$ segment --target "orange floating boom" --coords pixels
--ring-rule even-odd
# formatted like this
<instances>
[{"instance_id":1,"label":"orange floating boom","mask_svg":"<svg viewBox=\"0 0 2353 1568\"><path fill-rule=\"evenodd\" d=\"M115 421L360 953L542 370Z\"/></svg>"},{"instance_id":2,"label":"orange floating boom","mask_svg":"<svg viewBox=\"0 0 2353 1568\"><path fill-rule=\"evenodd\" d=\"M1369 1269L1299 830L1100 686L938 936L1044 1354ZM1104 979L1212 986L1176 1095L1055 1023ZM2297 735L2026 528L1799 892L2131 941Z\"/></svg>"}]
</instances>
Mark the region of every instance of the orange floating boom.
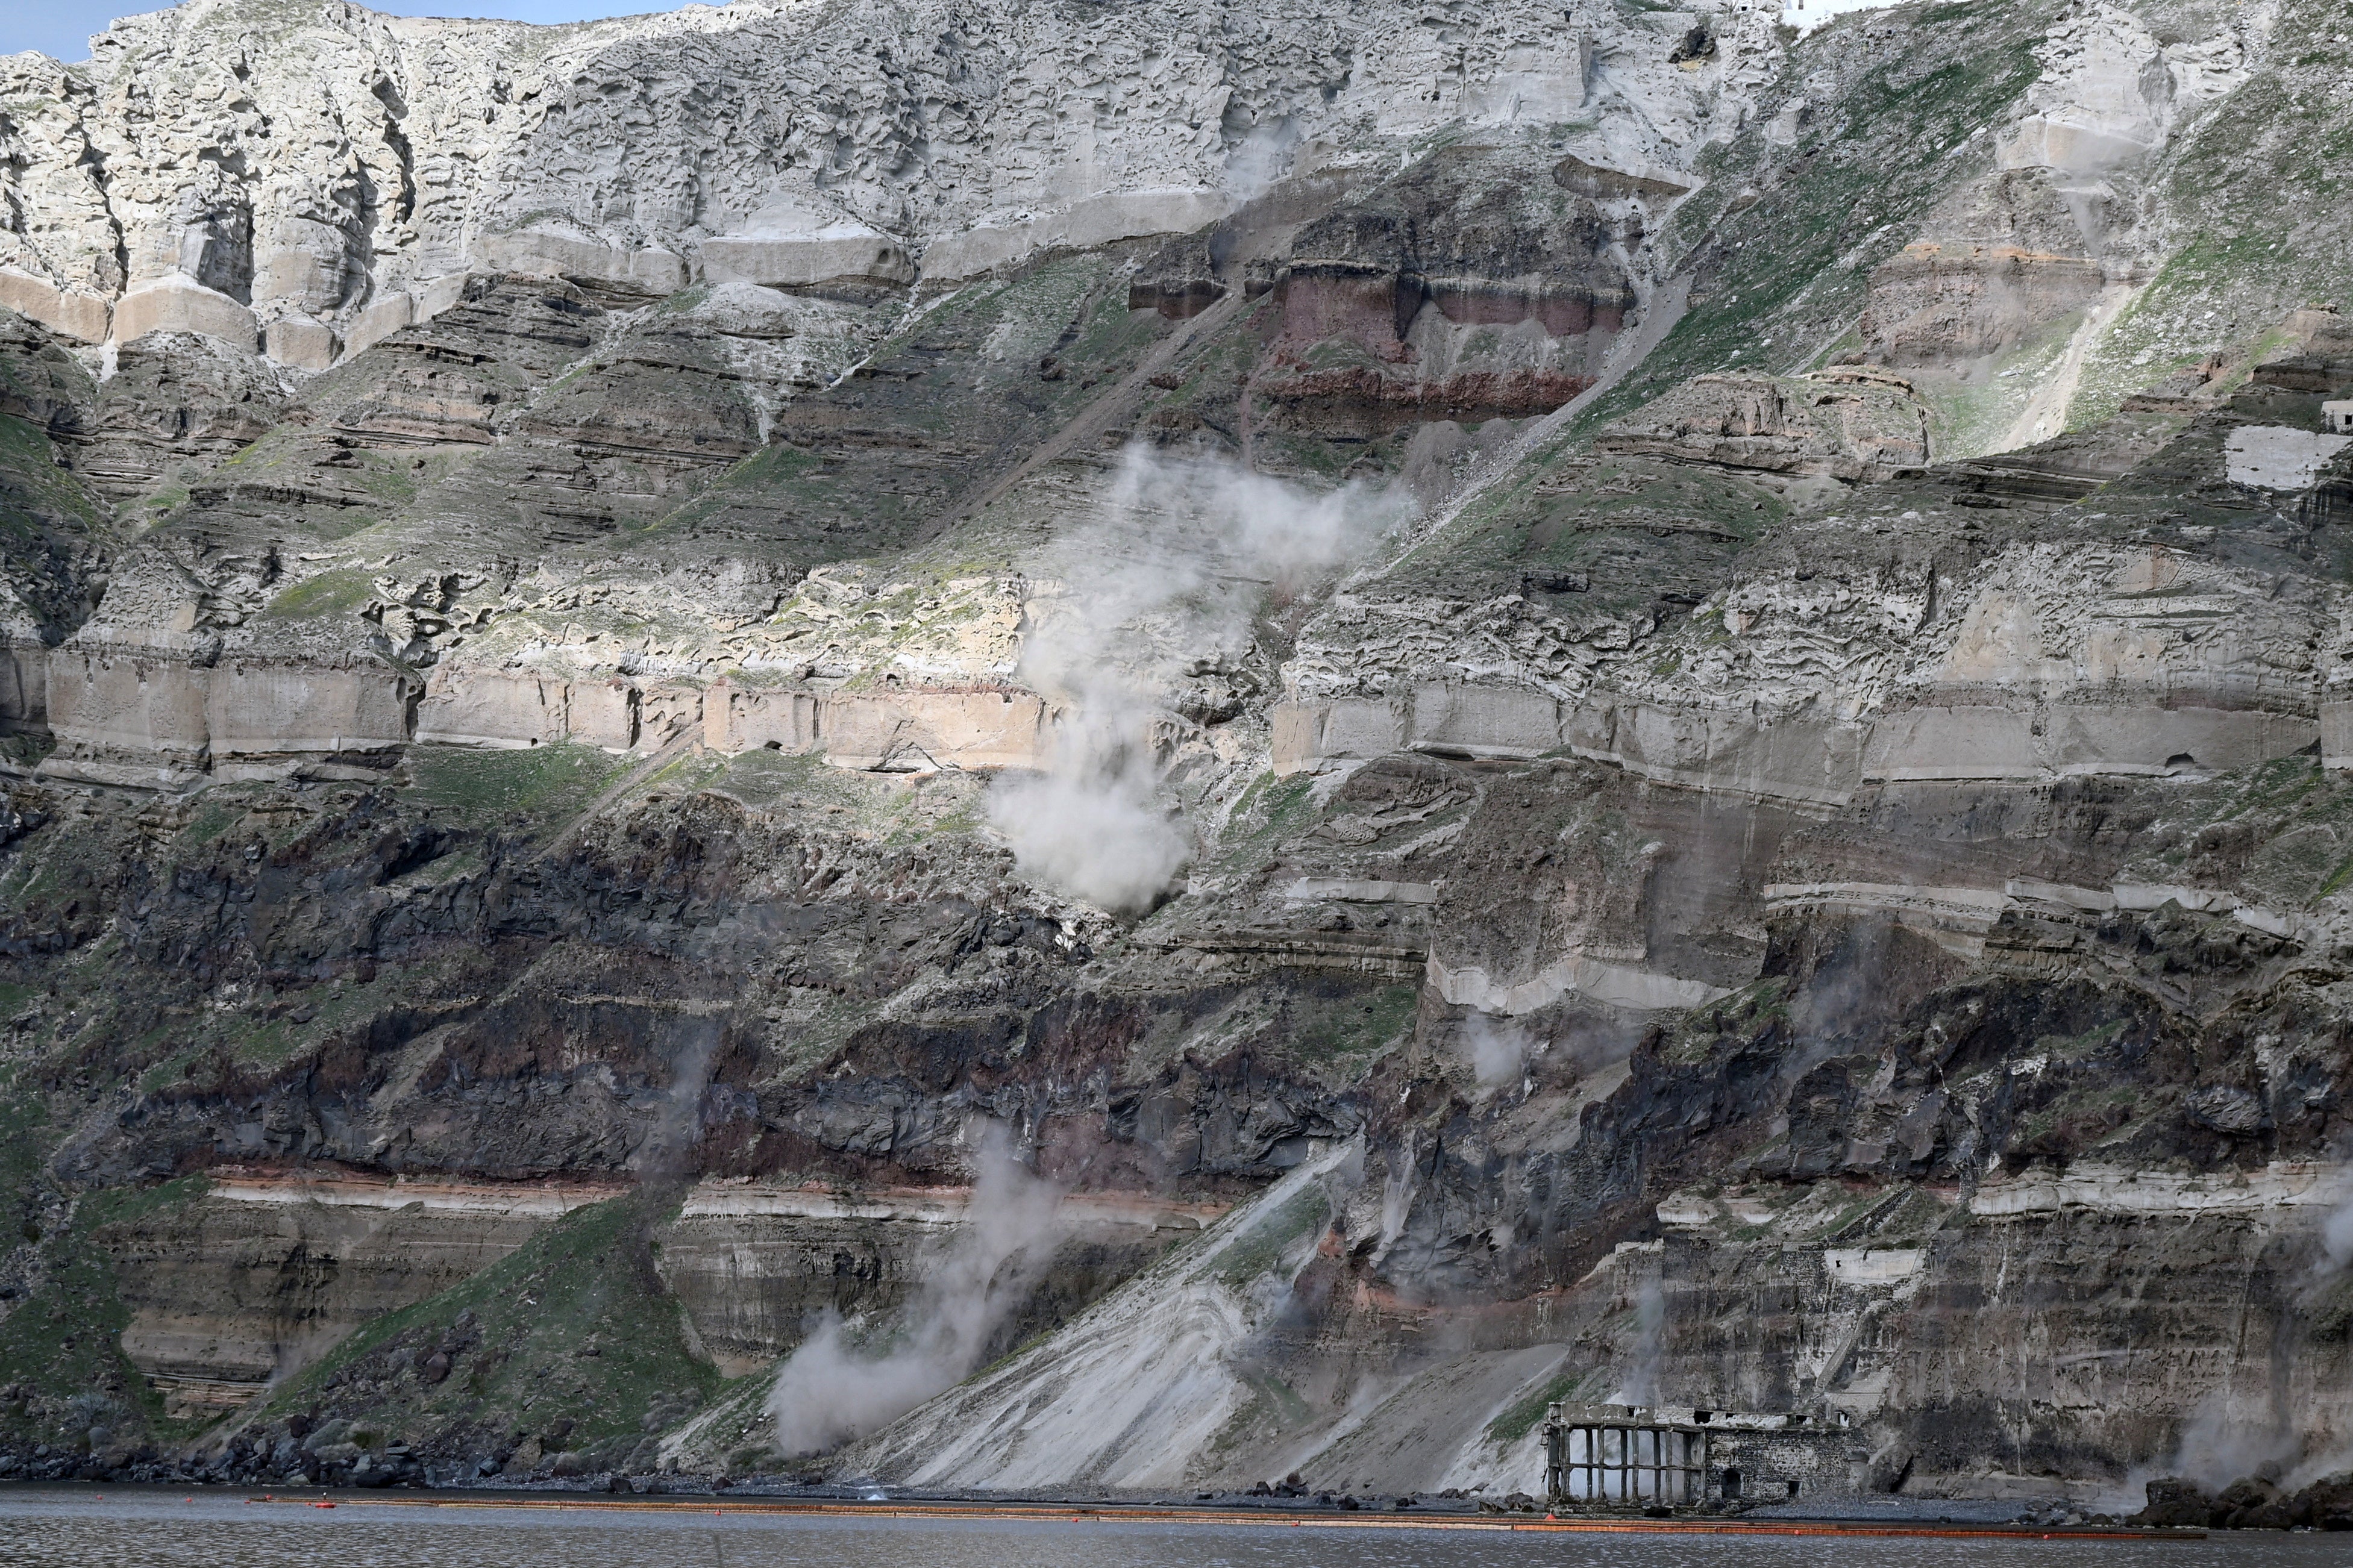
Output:
<instances>
[{"instance_id":1,"label":"orange floating boom","mask_svg":"<svg viewBox=\"0 0 2353 1568\"><path fill-rule=\"evenodd\" d=\"M1898 1521L1618 1518L1519 1520L1495 1517L1176 1508L1143 1505L1073 1510L1039 1504L768 1500L712 1505L702 1500L539 1496L524 1498L449 1497L404 1498L372 1494L341 1500L345 1505L478 1510L596 1510L645 1512L711 1510L714 1515L958 1520L1010 1519L1239 1526L1261 1525L1532 1533L1629 1533L1960 1539L1997 1539L2133 1542L2203 1540L2205 1531L2088 1526L2057 1528Z\"/></svg>"}]
</instances>

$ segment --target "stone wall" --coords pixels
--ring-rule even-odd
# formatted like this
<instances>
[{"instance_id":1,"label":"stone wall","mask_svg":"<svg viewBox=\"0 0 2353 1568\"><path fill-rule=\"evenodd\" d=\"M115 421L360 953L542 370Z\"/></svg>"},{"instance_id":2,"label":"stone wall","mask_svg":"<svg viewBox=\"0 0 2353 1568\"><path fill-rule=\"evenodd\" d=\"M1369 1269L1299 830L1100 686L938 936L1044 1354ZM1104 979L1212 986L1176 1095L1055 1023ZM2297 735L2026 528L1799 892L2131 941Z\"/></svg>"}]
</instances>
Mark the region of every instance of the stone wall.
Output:
<instances>
[{"instance_id":1,"label":"stone wall","mask_svg":"<svg viewBox=\"0 0 2353 1568\"><path fill-rule=\"evenodd\" d=\"M524 670L484 669L446 665L436 668L417 709L415 738L420 742L516 748L570 740L621 752L636 744L639 732L639 699L638 689L623 679L571 680Z\"/></svg>"},{"instance_id":2,"label":"stone wall","mask_svg":"<svg viewBox=\"0 0 2353 1568\"><path fill-rule=\"evenodd\" d=\"M2312 712L2187 701L2081 700L2047 703L2019 696L1989 696L1976 702L1926 702L1862 718L1838 717L1815 701L1781 714L1598 697L1568 704L1525 689L1428 685L1397 700L1339 699L1280 704L1272 713L1272 766L1283 774L1358 762L1402 749L1473 757L1533 757L1556 750L1617 764L1647 777L1742 796L1819 805L1844 805L1867 782L1920 780L2041 780L2059 777L2238 768L2305 751L2323 740L2323 718Z\"/></svg>"},{"instance_id":3,"label":"stone wall","mask_svg":"<svg viewBox=\"0 0 2353 1568\"><path fill-rule=\"evenodd\" d=\"M239 658L203 667L173 651L70 647L50 650L44 661L47 721L59 748L42 766L52 777L147 788L185 785L210 773L281 773L304 760L382 752L410 739L414 679L387 665L366 667Z\"/></svg>"},{"instance_id":4,"label":"stone wall","mask_svg":"<svg viewBox=\"0 0 2353 1568\"><path fill-rule=\"evenodd\" d=\"M231 658L206 667L167 649L48 648L25 642L0 656L0 729L53 732L59 745L45 770L57 778L140 787L183 787L213 773L238 777L284 771L302 759L381 752L410 742L508 749L570 742L622 752L692 732L706 749L726 754L765 748L797 754L820 752L842 767L886 770L1038 768L1048 763L1053 731L1045 701L1029 691L901 689L826 695L804 689L744 687L723 679L708 689L674 680L565 676L543 670L438 665L422 685L397 668Z\"/></svg>"}]
</instances>

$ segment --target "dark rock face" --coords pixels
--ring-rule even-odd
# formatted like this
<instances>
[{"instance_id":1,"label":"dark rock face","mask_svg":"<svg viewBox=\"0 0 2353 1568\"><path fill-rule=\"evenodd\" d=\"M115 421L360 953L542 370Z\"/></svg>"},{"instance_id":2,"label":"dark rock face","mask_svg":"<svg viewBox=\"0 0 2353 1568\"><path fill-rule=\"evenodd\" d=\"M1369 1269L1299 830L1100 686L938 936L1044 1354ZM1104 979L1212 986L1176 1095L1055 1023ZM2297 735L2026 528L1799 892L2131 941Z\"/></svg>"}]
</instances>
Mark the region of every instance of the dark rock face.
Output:
<instances>
[{"instance_id":1,"label":"dark rock face","mask_svg":"<svg viewBox=\"0 0 2353 1568\"><path fill-rule=\"evenodd\" d=\"M1040 1172L1089 1191L1241 1196L1318 1148L1356 1136L1407 1194L1388 1221L1340 1230L1326 1281L1300 1278L1298 1356L1322 1342L1402 1345L1393 1291L1431 1311L1542 1301L1636 1242L1661 1306L1655 1342L1668 1376L1727 1405L1788 1406L1862 1384L1884 1401L1873 1432L1928 1474L1963 1473L1995 1446L2055 1466L2162 1448L2173 1419L2080 1382L2102 1345L2196 1342L2217 1322L2278 1323L2272 1351L2325 1378L2334 1352L2301 1348L2305 1243L2293 1234L2134 1212L2111 1175L2038 1208L2034 1171L2180 1168L2253 1179L2335 1147L2342 1115L2310 1089L2348 1070L2337 1037L2263 1026L2269 1062L2132 984L1981 972L1904 926L1806 917L1770 921L1755 984L1668 1026L1635 1025L1574 994L1516 1019L1520 1071L1498 1094L1462 1078L1461 1013L1426 997L1416 1044L1353 1069L1356 1043L1311 1044L1307 1029L1379 1000L1384 984L1284 964L1211 981L1104 984L1051 917L1001 901L990 857L870 846L741 802L724 781L551 841L528 815L494 828L382 789L251 796L258 813L109 867L98 860L18 911L21 952L75 951L74 909L109 910L133 962L174 985L120 1002L104 1038L172 1042L162 1058L87 1046L59 1064L142 1086L91 1100L55 1171L76 1184L115 1185L185 1171L495 1182L806 1176L881 1189L955 1179L960 1130L974 1114L1025 1130ZM1446 966L1499 976L1554 949L1651 954L1737 921L1737 897L1872 822L1739 829L1756 870L1694 836L1699 798L1630 787L1587 763L1522 769L1407 757L1362 771L1283 843L1380 845L1361 825L1467 809L1429 941ZM2198 1007L2285 1018L2277 955L2166 964L2211 949L2215 921L2171 907L2084 933L2110 970L2145 963ZM171 1216L109 1231L142 1324L170 1299L256 1289L234 1269L205 1285ZM715 1314L705 1344L752 1363L791 1343L718 1329L746 1286L713 1289L689 1261L710 1221L665 1228L657 1291ZM877 1254L849 1228L790 1301L892 1310L911 1265ZM2136 816L2146 785L2064 791L2039 865L2094 863ZM261 1242L255 1257L320 1304L348 1300L364 1249L325 1235ZM1070 1255L1071 1279L1022 1321L1049 1330L1138 1265L1117 1250ZM464 1356L414 1345L398 1373L353 1373L335 1395L356 1420L400 1375L438 1391ZM153 1026L227 986L250 998L216 1045ZM1856 1312L1862 1327L1824 1373L1794 1373L1791 1349ZM1611 1356L1604 1296L1541 1333ZM899 993L921 973L938 977L922 1013L861 1022L859 998ZM172 1361L160 1326L123 1342L173 1376L221 1376L219 1362ZM377 1293L463 1288L463 1272L397 1280L371 1261ZM253 1024L295 1043L282 1066L241 1041ZM1517 1309L1481 1331L1503 1345L1539 1333ZM2034 1341L2032 1382L1987 1350ZM528 1226L470 1242L485 1259L513 1251ZM2280 1500L2249 1494L2223 1511L2259 1523ZM818 1045L797 1019L841 1018ZM1638 876L1618 860L1664 841Z\"/></svg>"},{"instance_id":2,"label":"dark rock face","mask_svg":"<svg viewBox=\"0 0 2353 1568\"><path fill-rule=\"evenodd\" d=\"M291 397L285 379L269 368L199 333L152 333L118 352L114 374L98 390L93 411L78 432L86 447L78 459L78 470L100 496L126 502L161 482L192 478L267 434L283 416Z\"/></svg>"},{"instance_id":3,"label":"dark rock face","mask_svg":"<svg viewBox=\"0 0 2353 1568\"><path fill-rule=\"evenodd\" d=\"M2202 1488L2191 1482L2176 1479L2164 1479L2147 1483L2147 1507L2131 1517L2131 1522L2147 1525L2204 1527L2214 1521L2215 1500Z\"/></svg>"},{"instance_id":4,"label":"dark rock face","mask_svg":"<svg viewBox=\"0 0 2353 1568\"><path fill-rule=\"evenodd\" d=\"M532 390L579 360L592 346L604 312L575 286L548 280L470 279L459 303L430 322L389 339L364 388L335 415L334 426L366 445L402 448L450 443L488 446Z\"/></svg>"},{"instance_id":5,"label":"dark rock face","mask_svg":"<svg viewBox=\"0 0 2353 1568\"><path fill-rule=\"evenodd\" d=\"M0 414L26 422L54 439L69 439L84 431L86 412L96 396L91 376L47 331L10 311L0 317L0 334L5 334L5 381L0 381Z\"/></svg>"},{"instance_id":6,"label":"dark rock face","mask_svg":"<svg viewBox=\"0 0 2353 1568\"><path fill-rule=\"evenodd\" d=\"M2309 1510L2309 1523L2315 1528L2331 1531L2353 1530L2353 1478L2340 1473L2316 1482L2298 1495L2295 1506L2297 1511Z\"/></svg>"},{"instance_id":7,"label":"dark rock face","mask_svg":"<svg viewBox=\"0 0 2353 1568\"><path fill-rule=\"evenodd\" d=\"M1509 417L1547 413L1590 385L1612 340L1624 327L1632 295L1612 247L1624 241L1588 200L1560 189L1499 180L1475 150L1461 150L1430 158L1411 174L1302 228L1271 293L1281 314L1252 389L1291 423L1328 429L1358 426L1376 434L1409 420Z\"/></svg>"},{"instance_id":8,"label":"dark rock face","mask_svg":"<svg viewBox=\"0 0 2353 1568\"><path fill-rule=\"evenodd\" d=\"M1063 1117L1090 1123L1072 1145L1092 1161L1113 1104L1142 1146L1122 1159L1177 1183L1261 1174L1287 1138L1345 1135L1357 1119L1330 1094L1269 1073L1247 1051L1129 1084L1100 1076L1151 1016L1068 987L1054 921L987 910L984 888L944 866L923 873L786 828L773 838L726 802L702 800L677 820L637 824L618 845L578 847L554 865L491 848L482 869L416 902L385 899L385 887L475 849L468 836L403 833L377 815L391 803L366 799L280 864L250 865L233 850L209 874L194 867L124 889L141 910L139 947L210 974L350 974L362 963L412 972L428 993L367 1010L362 1022L327 1033L296 1072L255 1071L222 1056L190 1062L179 1083L141 1100L86 1157L127 1171L237 1161L323 1160L395 1170L465 1170L501 1178L629 1172L650 1159L672 1077L693 1060L702 1102L685 1158L712 1174L816 1167L863 1177L955 1170L950 1147L974 1109L1025 1124L1050 1147ZM744 988L784 997L817 989L887 994L931 963L959 983L958 1011L939 1022L864 1026L840 1039L832 1076L759 1088L775 1034ZM811 893L814 882L849 870L901 885L886 906ZM1151 1011L1211 1012L1230 996L1158 999ZM676 999L701 993L730 1001L678 1011Z\"/></svg>"},{"instance_id":9,"label":"dark rock face","mask_svg":"<svg viewBox=\"0 0 2353 1568\"><path fill-rule=\"evenodd\" d=\"M2348 1477L2340 1475L2320 1479L2291 1495L2263 1476L2243 1478L2215 1494L2192 1482L2174 1478L2147 1483L2147 1506L2127 1521L2145 1526L2177 1526L2240 1530L2353 1530L2353 1510L2347 1508Z\"/></svg>"}]
</instances>

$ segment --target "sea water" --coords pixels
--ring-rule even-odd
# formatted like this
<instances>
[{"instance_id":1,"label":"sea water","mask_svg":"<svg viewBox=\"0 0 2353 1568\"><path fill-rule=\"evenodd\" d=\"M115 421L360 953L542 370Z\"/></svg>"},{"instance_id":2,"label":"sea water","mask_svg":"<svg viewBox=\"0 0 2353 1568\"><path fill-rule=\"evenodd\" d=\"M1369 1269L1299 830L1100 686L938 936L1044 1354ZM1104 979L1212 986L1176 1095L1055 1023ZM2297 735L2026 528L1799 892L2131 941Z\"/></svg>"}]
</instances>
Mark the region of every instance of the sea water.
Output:
<instances>
[{"instance_id":1,"label":"sea water","mask_svg":"<svg viewBox=\"0 0 2353 1568\"><path fill-rule=\"evenodd\" d=\"M1298 1525L788 1516L702 1512L427 1507L373 1502L322 1510L297 1502L248 1503L240 1494L80 1487L0 1488L0 1563L60 1568L2345 1568L2353 1563L2353 1536L2236 1531L2197 1540L2074 1541L1501 1532Z\"/></svg>"}]
</instances>

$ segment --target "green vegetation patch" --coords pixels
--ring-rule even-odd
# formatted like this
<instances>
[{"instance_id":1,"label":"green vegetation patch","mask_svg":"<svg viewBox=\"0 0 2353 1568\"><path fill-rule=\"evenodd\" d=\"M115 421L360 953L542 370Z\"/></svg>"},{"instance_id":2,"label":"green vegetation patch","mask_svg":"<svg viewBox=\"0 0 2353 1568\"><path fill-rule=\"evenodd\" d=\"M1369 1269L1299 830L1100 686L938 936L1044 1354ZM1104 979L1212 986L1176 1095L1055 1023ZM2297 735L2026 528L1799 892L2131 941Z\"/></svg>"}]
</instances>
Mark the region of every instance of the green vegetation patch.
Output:
<instances>
[{"instance_id":1,"label":"green vegetation patch","mask_svg":"<svg viewBox=\"0 0 2353 1568\"><path fill-rule=\"evenodd\" d=\"M1321 1186L1310 1184L1270 1212L1261 1215L1216 1259L1215 1275L1231 1286L1245 1286L1277 1268L1299 1240L1317 1234L1331 1222L1330 1200Z\"/></svg>"},{"instance_id":2,"label":"green vegetation patch","mask_svg":"<svg viewBox=\"0 0 2353 1568\"><path fill-rule=\"evenodd\" d=\"M298 1411L362 1413L386 1434L420 1446L459 1432L562 1431L545 1445L592 1453L614 1465L647 1436L649 1420L664 1426L707 1403L723 1384L717 1372L692 1353L681 1309L656 1273L651 1236L677 1210L677 1194L642 1190L571 1212L472 1279L368 1324L279 1390L254 1415L260 1422ZM447 1356L447 1370L437 1378L436 1354Z\"/></svg>"},{"instance_id":3,"label":"green vegetation patch","mask_svg":"<svg viewBox=\"0 0 2353 1568\"><path fill-rule=\"evenodd\" d=\"M43 431L17 416L0 415L0 523L13 531L24 526L25 519L18 508L27 502L92 530L99 528L104 513L72 474L58 466L50 440Z\"/></svg>"},{"instance_id":4,"label":"green vegetation patch","mask_svg":"<svg viewBox=\"0 0 2353 1568\"><path fill-rule=\"evenodd\" d=\"M1228 819L1227 844L1252 855L1270 845L1308 830L1322 815L1314 796L1315 776L1303 772L1285 778L1270 772L1261 775L1246 787Z\"/></svg>"},{"instance_id":5,"label":"green vegetation patch","mask_svg":"<svg viewBox=\"0 0 2353 1568\"><path fill-rule=\"evenodd\" d=\"M1674 1066L1694 1066L1707 1059L1719 1041L1727 1037L1748 1039L1788 1017L1792 984L1788 976L1767 975L1711 1004L1682 1013L1667 1031L1658 1047L1662 1060Z\"/></svg>"},{"instance_id":6,"label":"green vegetation patch","mask_svg":"<svg viewBox=\"0 0 2353 1568\"><path fill-rule=\"evenodd\" d=\"M1980 5L1968 7L1969 26L1936 26L1926 17L1910 18L1872 47L1866 61L1848 41L1852 28L1835 24L1798 47L1789 66L1792 84L1810 72L1837 68L1849 77L1832 95L1837 112L1821 116L1789 155L1776 155L1758 123L1702 160L1705 184L1675 210L1660 242L1662 254L1698 258L1701 271L1688 310L1639 368L1579 415L1576 428L1588 434L1697 373L1731 368L1771 369L1812 363L1823 344L1847 331L1860 310L1870 272L1915 234L1932 205L1957 184L1983 174L1990 152L1968 150L1971 128L1992 122L2038 76L2034 13L2022 5ZM1762 190L1745 184L1744 171L1783 165Z\"/></svg>"},{"instance_id":7,"label":"green vegetation patch","mask_svg":"<svg viewBox=\"0 0 2353 1568\"><path fill-rule=\"evenodd\" d=\"M1526 1437L1546 1416L1550 1405L1569 1399L1581 1381L1580 1373L1563 1371L1506 1406L1489 1425L1486 1435L1489 1441L1500 1445L1514 1445Z\"/></svg>"},{"instance_id":8,"label":"green vegetation patch","mask_svg":"<svg viewBox=\"0 0 2353 1568\"><path fill-rule=\"evenodd\" d=\"M1240 1374L1251 1391L1261 1412L1281 1430L1292 1430L1306 1426L1314 1419L1314 1411L1305 1399L1285 1381L1263 1371L1248 1368Z\"/></svg>"},{"instance_id":9,"label":"green vegetation patch","mask_svg":"<svg viewBox=\"0 0 2353 1568\"><path fill-rule=\"evenodd\" d=\"M348 567L326 571L279 594L269 602L265 613L274 618L285 620L315 619L353 614L365 605L375 592L372 575L363 568Z\"/></svg>"},{"instance_id":10,"label":"green vegetation patch","mask_svg":"<svg viewBox=\"0 0 2353 1568\"><path fill-rule=\"evenodd\" d=\"M1399 1044L1412 1032L1421 994L1418 984L1401 984L1366 993L1328 996L1312 995L1295 999L1289 1009L1293 1027L1288 1042L1294 1054L1307 1060L1354 1066L1365 1063Z\"/></svg>"},{"instance_id":11,"label":"green vegetation patch","mask_svg":"<svg viewBox=\"0 0 2353 1568\"><path fill-rule=\"evenodd\" d=\"M800 489L804 480L823 475L826 466L818 453L790 445L776 442L736 462L710 484L696 499L652 526L656 530L681 530L691 532L694 524L719 510L733 491L745 491L788 499Z\"/></svg>"},{"instance_id":12,"label":"green vegetation patch","mask_svg":"<svg viewBox=\"0 0 2353 1568\"><path fill-rule=\"evenodd\" d=\"M2287 0L2274 22L2278 36L2311 45L2291 59L2275 54L2216 109L2187 126L2161 168L2167 206L2189 233L2091 356L2068 422L2074 428L2093 426L2116 410L2130 393L2219 353L2237 358L2240 374L2278 349L2272 331L2289 311L2311 301L2353 302L2353 248L2345 219L2353 159L2353 124L2334 92L2353 61L2342 39L2343 8L2328 0Z\"/></svg>"},{"instance_id":13,"label":"green vegetation patch","mask_svg":"<svg viewBox=\"0 0 2353 1568\"><path fill-rule=\"evenodd\" d=\"M597 748L566 742L515 750L477 750L464 747L420 745L410 748L408 762L414 779L413 798L423 805L470 819L525 818L542 822L567 817L579 812L629 763Z\"/></svg>"},{"instance_id":14,"label":"green vegetation patch","mask_svg":"<svg viewBox=\"0 0 2353 1568\"><path fill-rule=\"evenodd\" d=\"M106 1226L191 1201L203 1194L204 1179L192 1176L151 1188L109 1190L82 1194L54 1230L43 1221L37 1198L39 1166L55 1135L37 1102L13 1085L0 1099L0 1202L12 1234L0 1237L0 1247L34 1247L32 1288L0 1318L0 1387L14 1394L0 1400L0 1439L46 1443L71 1453L120 1454L143 1441L182 1439L203 1425L169 1421L158 1396L121 1350L121 1337L131 1318L119 1289L116 1261L101 1237Z\"/></svg>"},{"instance_id":15,"label":"green vegetation patch","mask_svg":"<svg viewBox=\"0 0 2353 1568\"><path fill-rule=\"evenodd\" d=\"M2070 1037L2044 1036L2035 1038L2033 1049L2055 1061L2068 1061L2098 1054L2117 1043L2123 1037L2131 1020L2119 1016L2080 1035Z\"/></svg>"},{"instance_id":16,"label":"green vegetation patch","mask_svg":"<svg viewBox=\"0 0 2353 1568\"><path fill-rule=\"evenodd\" d=\"M1726 561L1788 514L1781 495L1747 479L1642 458L1609 457L1586 467L1561 468L1558 448L1484 493L1448 529L1430 538L1389 570L1388 579L1400 585L1425 584L1453 593L1483 576L1493 590L1551 593L1564 612L1582 616L1620 615L1651 605L1664 590L1704 593L1719 582Z\"/></svg>"},{"instance_id":17,"label":"green vegetation patch","mask_svg":"<svg viewBox=\"0 0 2353 1568\"><path fill-rule=\"evenodd\" d=\"M2152 804L2164 831L2145 834L2151 847L2127 868L2150 880L2192 879L2238 888L2276 910L2307 908L2353 881L2353 783L2326 771L2312 755L2295 755L2216 775L2209 780L2162 786L2164 795Z\"/></svg>"},{"instance_id":18,"label":"green vegetation patch","mask_svg":"<svg viewBox=\"0 0 2353 1568\"><path fill-rule=\"evenodd\" d=\"M47 623L61 629L79 622L86 607L73 564L93 542L107 540L114 533L104 509L95 502L73 474L58 466L46 433L20 418L0 415L0 577Z\"/></svg>"},{"instance_id":19,"label":"green vegetation patch","mask_svg":"<svg viewBox=\"0 0 2353 1568\"><path fill-rule=\"evenodd\" d=\"M2079 310L2043 326L1994 359L1983 376L1965 381L1932 372L1907 372L1929 413L1931 451L1940 459L1956 459L2007 448L2008 437L2038 391L2055 372L2084 315Z\"/></svg>"}]
</instances>

